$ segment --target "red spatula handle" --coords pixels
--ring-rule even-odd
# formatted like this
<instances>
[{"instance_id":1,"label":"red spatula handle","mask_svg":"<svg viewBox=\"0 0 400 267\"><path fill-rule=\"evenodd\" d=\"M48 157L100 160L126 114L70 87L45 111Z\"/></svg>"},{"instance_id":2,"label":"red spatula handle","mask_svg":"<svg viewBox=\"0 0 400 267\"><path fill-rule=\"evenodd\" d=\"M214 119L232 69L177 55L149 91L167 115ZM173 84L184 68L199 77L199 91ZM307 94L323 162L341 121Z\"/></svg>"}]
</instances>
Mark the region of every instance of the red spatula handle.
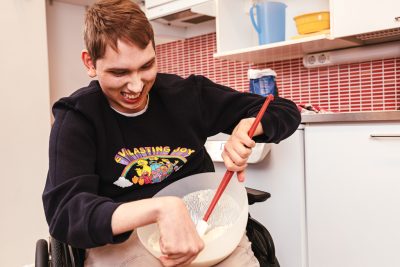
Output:
<instances>
[{"instance_id":1,"label":"red spatula handle","mask_svg":"<svg viewBox=\"0 0 400 267\"><path fill-rule=\"evenodd\" d=\"M214 209L217 202L227 186L234 172L232 171L227 170L210 204L210 205L203 218L204 221L208 221L208 219ZM259 123L267 108L269 104L274 98L275 97L271 94L269 95L268 95L263 105L257 115L256 118L248 132L249 137L252 138Z\"/></svg>"}]
</instances>

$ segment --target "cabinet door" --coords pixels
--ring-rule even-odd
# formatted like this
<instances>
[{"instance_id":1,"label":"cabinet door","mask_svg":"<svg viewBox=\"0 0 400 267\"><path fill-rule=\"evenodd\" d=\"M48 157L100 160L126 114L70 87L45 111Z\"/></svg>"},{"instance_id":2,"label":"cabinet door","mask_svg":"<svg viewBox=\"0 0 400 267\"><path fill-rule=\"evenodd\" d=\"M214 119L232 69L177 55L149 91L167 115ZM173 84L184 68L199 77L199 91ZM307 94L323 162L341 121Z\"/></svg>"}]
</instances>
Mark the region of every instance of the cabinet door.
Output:
<instances>
[{"instance_id":1,"label":"cabinet door","mask_svg":"<svg viewBox=\"0 0 400 267\"><path fill-rule=\"evenodd\" d=\"M268 229L274 240L276 255L281 267L306 267L306 245L305 214L304 179L304 130L298 129L293 135L278 144L272 144L271 150L264 160L255 164L249 164L246 170L246 186L271 193L271 198L264 202L252 204L249 208L250 215L260 222ZM221 173L221 178L226 169L223 163L214 163L216 171Z\"/></svg>"},{"instance_id":2,"label":"cabinet door","mask_svg":"<svg viewBox=\"0 0 400 267\"><path fill-rule=\"evenodd\" d=\"M332 36L336 38L370 32L390 29L400 27L400 0L382 0L378 1L366 0L331 0L331 20Z\"/></svg>"},{"instance_id":3,"label":"cabinet door","mask_svg":"<svg viewBox=\"0 0 400 267\"><path fill-rule=\"evenodd\" d=\"M309 256L309 267L371 267L382 266L389 267L400 266L400 260L398 256L400 251L400 123L362 123L358 124L323 124L307 126L305 130L306 172L306 202Z\"/></svg>"}]
</instances>

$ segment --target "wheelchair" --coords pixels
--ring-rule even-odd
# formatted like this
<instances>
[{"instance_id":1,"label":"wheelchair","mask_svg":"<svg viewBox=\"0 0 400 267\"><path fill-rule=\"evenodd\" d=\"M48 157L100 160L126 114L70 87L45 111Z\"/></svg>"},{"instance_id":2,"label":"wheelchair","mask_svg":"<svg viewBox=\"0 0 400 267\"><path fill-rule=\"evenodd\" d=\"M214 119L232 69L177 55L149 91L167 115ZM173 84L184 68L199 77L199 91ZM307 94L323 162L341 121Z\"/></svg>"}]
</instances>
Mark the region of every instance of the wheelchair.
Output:
<instances>
[{"instance_id":1,"label":"wheelchair","mask_svg":"<svg viewBox=\"0 0 400 267\"><path fill-rule=\"evenodd\" d=\"M47 240L43 239L38 240L36 244L35 261L35 267L84 267L85 251L82 249L74 248L51 237ZM280 267L280 266L275 254L275 247L272 237L268 231L263 225L249 215L248 222L246 227L247 235L252 244L252 249L256 258L257 258L260 263L260 267ZM246 187L249 205L253 205L254 203L266 201L271 196L270 193Z\"/></svg>"}]
</instances>

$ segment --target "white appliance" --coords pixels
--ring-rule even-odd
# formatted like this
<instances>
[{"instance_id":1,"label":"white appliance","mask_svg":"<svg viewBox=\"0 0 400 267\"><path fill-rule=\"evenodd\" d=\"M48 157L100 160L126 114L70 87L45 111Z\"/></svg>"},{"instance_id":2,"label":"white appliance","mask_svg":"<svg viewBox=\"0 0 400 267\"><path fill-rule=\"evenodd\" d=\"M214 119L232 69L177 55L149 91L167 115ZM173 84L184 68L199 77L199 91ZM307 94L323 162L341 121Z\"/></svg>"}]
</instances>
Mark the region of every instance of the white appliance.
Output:
<instances>
[{"instance_id":1,"label":"white appliance","mask_svg":"<svg viewBox=\"0 0 400 267\"><path fill-rule=\"evenodd\" d=\"M155 34L155 42L157 45L174 41L181 40L210 33L215 32L215 7L216 5L215 0L145 0L145 12L153 27Z\"/></svg>"},{"instance_id":2,"label":"white appliance","mask_svg":"<svg viewBox=\"0 0 400 267\"><path fill-rule=\"evenodd\" d=\"M271 198L264 202L251 205L249 209L251 216L263 224L270 232L274 240L277 258L281 266L288 267L306 267L307 263L305 199L304 148L304 127L302 124L297 131L291 136L278 144L271 144L271 149L266 155L264 159L257 163L249 164L246 170L246 178L245 185L249 187L265 191L271 193ZM223 174L226 170L224 164L220 162L213 162L217 171ZM232 179L236 179L235 175Z\"/></svg>"},{"instance_id":3,"label":"white appliance","mask_svg":"<svg viewBox=\"0 0 400 267\"><path fill-rule=\"evenodd\" d=\"M223 151L225 143L230 136L226 134L221 133L208 138L205 147L207 151L211 157L214 162L224 162L221 155ZM248 163L257 163L263 160L271 150L272 144L266 143L256 143L256 146L252 150L252 152L248 160Z\"/></svg>"},{"instance_id":4,"label":"white appliance","mask_svg":"<svg viewBox=\"0 0 400 267\"><path fill-rule=\"evenodd\" d=\"M215 5L214 0L146 0L145 3L146 10L146 14L149 20L156 21L165 24L176 26L189 26L205 22L214 19L215 15Z\"/></svg>"}]
</instances>

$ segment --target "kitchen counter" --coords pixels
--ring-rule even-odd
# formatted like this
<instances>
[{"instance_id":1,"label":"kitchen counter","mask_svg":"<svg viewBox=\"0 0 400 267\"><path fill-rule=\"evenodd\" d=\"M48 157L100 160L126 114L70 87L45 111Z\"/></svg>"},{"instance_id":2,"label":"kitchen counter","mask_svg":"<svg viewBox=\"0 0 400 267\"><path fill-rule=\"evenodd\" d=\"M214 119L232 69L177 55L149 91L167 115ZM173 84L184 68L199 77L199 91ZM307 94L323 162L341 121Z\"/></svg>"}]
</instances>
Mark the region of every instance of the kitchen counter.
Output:
<instances>
[{"instance_id":1,"label":"kitchen counter","mask_svg":"<svg viewBox=\"0 0 400 267\"><path fill-rule=\"evenodd\" d=\"M310 114L302 114L302 123L314 123L337 122L353 122L384 121L395 121L400 122L400 111L373 111L369 112L359 112L337 113L332 113Z\"/></svg>"}]
</instances>

